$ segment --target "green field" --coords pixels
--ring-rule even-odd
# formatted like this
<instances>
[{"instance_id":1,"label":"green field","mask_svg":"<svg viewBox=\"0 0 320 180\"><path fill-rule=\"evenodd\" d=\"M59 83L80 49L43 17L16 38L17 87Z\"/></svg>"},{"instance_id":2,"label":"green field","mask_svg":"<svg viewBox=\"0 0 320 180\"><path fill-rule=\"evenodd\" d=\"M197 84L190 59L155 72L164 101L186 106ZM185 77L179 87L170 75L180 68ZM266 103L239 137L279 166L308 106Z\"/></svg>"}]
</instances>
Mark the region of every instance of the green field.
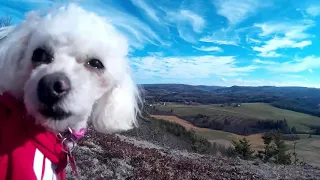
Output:
<instances>
[{"instance_id":1,"label":"green field","mask_svg":"<svg viewBox=\"0 0 320 180\"><path fill-rule=\"evenodd\" d=\"M320 136L313 135L311 138L308 138L309 135L303 134L298 135L300 138L296 146L296 152L298 156L297 158L301 161L301 160L308 163L315 165L320 165ZM236 138L234 137L236 137L240 138L244 136L237 136L231 133L221 131L217 131L211 130L213 131L201 132L195 132L199 135L203 137L208 139L209 141L218 143L227 147L231 145L231 140ZM258 134L245 137L251 142L253 148L256 149L261 149L264 147L263 142ZM293 142L291 141L286 141L286 143L291 152L293 152Z\"/></svg>"},{"instance_id":2,"label":"green field","mask_svg":"<svg viewBox=\"0 0 320 180\"><path fill-rule=\"evenodd\" d=\"M313 135L311 138L308 138L309 135L303 134L299 134L300 139L299 139L297 144L296 147L297 158L301 161L307 162L307 163L319 166L320 164L320 136ZM225 147L231 146L231 140L237 138L235 137L241 138L245 136L238 136L234 134L226 132L211 130L213 131L199 132L195 132L199 135L203 137L208 139L209 141L218 143L219 144L227 146ZM250 143L254 149L263 149L264 147L263 141L261 140L261 136L257 135L253 135L245 137L250 141ZM293 152L293 142L291 141L286 141L286 143L291 152Z\"/></svg>"},{"instance_id":3,"label":"green field","mask_svg":"<svg viewBox=\"0 0 320 180\"><path fill-rule=\"evenodd\" d=\"M304 135L299 135L300 139L297 144L296 147L296 151L298 155L298 159L302 160L311 164L319 166L320 164L320 136L313 135L312 138L308 138L309 135ZM289 148L292 150L293 147L292 142L287 142Z\"/></svg>"},{"instance_id":4,"label":"green field","mask_svg":"<svg viewBox=\"0 0 320 180\"><path fill-rule=\"evenodd\" d=\"M237 118L237 117L246 119L250 120L254 119L259 120L265 120L269 119L276 120L281 120L286 119L290 127L295 126L298 131L311 131L308 127L302 124L316 125L320 125L320 117L317 117L306 114L296 112L282 109L274 107L268 104L262 103L244 103L239 107L221 107L218 105L198 105L200 106L192 105L185 105L181 104L167 103L166 106L160 105L155 107L158 109L164 111L168 111L173 110L174 114L181 116L189 116L199 114L218 116L224 117L229 116Z\"/></svg>"}]
</instances>

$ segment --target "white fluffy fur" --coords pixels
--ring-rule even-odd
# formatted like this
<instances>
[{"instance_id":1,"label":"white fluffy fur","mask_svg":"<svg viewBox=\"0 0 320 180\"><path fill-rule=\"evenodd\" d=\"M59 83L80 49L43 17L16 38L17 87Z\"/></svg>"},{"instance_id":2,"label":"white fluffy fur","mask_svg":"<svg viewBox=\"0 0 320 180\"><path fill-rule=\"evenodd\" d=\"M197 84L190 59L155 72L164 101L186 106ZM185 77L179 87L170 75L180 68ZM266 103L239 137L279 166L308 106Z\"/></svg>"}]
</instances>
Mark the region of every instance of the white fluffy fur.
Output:
<instances>
[{"instance_id":1,"label":"white fluffy fur","mask_svg":"<svg viewBox=\"0 0 320 180\"><path fill-rule=\"evenodd\" d=\"M92 121L95 129L100 132L109 133L131 129L135 123L138 109L139 94L137 88L130 75L130 69L126 58L128 49L126 39L120 34L116 30L107 20L93 13L88 12L74 4L70 4L54 10L41 17L32 12L28 15L25 21L8 30L9 32L0 42L0 92L9 92L16 97L24 100L28 112L36 118L37 122L55 132L63 131L68 127L78 130L86 126L88 121ZM70 92L60 105L64 110L72 112L72 116L66 119L60 121L56 121L43 117L38 111L40 104L36 92L37 86L39 81L43 76L55 72L64 72L70 79L72 88ZM31 58L34 50L39 47L44 47L50 49L54 55L54 59L52 63L34 68L32 65ZM106 68L103 73L99 73L92 71L84 66L89 57L100 59ZM5 29L0 30L0 35L6 33Z\"/></svg>"}]
</instances>

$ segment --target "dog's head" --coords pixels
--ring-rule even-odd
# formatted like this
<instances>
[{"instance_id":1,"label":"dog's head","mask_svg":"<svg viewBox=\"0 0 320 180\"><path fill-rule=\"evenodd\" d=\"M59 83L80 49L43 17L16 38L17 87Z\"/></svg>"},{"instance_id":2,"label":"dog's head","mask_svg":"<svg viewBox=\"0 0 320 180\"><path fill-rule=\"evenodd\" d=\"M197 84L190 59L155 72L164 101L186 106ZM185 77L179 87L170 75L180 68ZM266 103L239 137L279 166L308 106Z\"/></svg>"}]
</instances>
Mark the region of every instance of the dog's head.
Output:
<instances>
[{"instance_id":1,"label":"dog's head","mask_svg":"<svg viewBox=\"0 0 320 180\"><path fill-rule=\"evenodd\" d=\"M87 121L91 121L97 131L102 132L112 132L130 129L134 125L138 109L139 94L137 88L130 75L130 69L126 58L127 54L127 43L125 38L119 34L107 20L93 13L87 11L75 5L71 4L53 11L43 17L36 16L32 14L23 22L16 27L2 40L0 47L0 86L0 90L12 92L15 96L23 98L28 112L40 123L51 130L58 132L65 130L69 127L76 130L83 128L87 125Z\"/></svg>"}]
</instances>

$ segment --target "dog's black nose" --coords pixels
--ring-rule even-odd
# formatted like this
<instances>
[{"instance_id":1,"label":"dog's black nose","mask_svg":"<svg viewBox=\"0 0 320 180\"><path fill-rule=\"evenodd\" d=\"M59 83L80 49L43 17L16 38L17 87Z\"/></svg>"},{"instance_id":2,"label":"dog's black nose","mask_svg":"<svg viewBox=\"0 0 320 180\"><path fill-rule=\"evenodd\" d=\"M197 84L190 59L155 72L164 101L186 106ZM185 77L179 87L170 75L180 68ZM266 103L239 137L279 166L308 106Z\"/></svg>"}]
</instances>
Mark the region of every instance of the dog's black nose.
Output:
<instances>
[{"instance_id":1,"label":"dog's black nose","mask_svg":"<svg viewBox=\"0 0 320 180\"><path fill-rule=\"evenodd\" d=\"M61 73L52 73L54 74L49 74L42 77L39 82L37 90L39 101L44 104L48 106L52 106L56 103L67 94L71 87L70 81L68 77L65 74Z\"/></svg>"}]
</instances>

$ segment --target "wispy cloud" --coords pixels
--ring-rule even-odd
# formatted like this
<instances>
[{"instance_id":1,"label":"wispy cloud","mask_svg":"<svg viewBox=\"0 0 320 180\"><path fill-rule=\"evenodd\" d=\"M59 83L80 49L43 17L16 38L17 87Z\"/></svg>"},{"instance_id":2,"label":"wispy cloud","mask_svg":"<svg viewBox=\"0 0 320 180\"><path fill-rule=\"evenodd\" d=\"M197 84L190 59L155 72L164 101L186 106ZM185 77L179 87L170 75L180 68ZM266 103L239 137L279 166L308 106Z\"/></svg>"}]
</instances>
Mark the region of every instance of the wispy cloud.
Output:
<instances>
[{"instance_id":1,"label":"wispy cloud","mask_svg":"<svg viewBox=\"0 0 320 180\"><path fill-rule=\"evenodd\" d=\"M213 43L221 45L231 45L238 46L238 43L236 41L230 40L219 40L215 39L211 36L208 36L201 38L200 41L203 42Z\"/></svg>"},{"instance_id":2,"label":"wispy cloud","mask_svg":"<svg viewBox=\"0 0 320 180\"><path fill-rule=\"evenodd\" d=\"M221 77L220 77L220 80L223 82L229 81L225 78Z\"/></svg>"},{"instance_id":3,"label":"wispy cloud","mask_svg":"<svg viewBox=\"0 0 320 180\"><path fill-rule=\"evenodd\" d=\"M262 31L259 35L260 37L267 38L271 36L268 40L264 41L261 46L254 46L252 50L260 52L259 56L266 57L278 57L282 55L278 53L277 54L276 50L286 48L299 48L301 49L312 44L312 42L309 38L313 37L312 35L305 32L305 31L314 26L314 22L309 20L303 20L305 21L287 22L271 22L260 24L253 25L258 28Z\"/></svg>"},{"instance_id":4,"label":"wispy cloud","mask_svg":"<svg viewBox=\"0 0 320 180\"><path fill-rule=\"evenodd\" d=\"M150 18L159 23L160 21L160 20L157 15L156 11L148 5L145 1L141 0L131 0L132 3L136 6L142 9Z\"/></svg>"},{"instance_id":5,"label":"wispy cloud","mask_svg":"<svg viewBox=\"0 0 320 180\"><path fill-rule=\"evenodd\" d=\"M318 27L320 12L320 4L315 2L317 4L299 2L299 10L293 1L261 0L230 0L174 1L164 0L158 1L136 0L123 1L109 0L91 0L89 1L78 1L81 6L107 18L114 26L126 36L130 45L129 49L130 61L138 80L148 78L148 82L170 82L174 83L181 82L213 83L219 85L290 85L311 86L317 82L307 82L306 78L316 80L320 71L320 54L317 50L319 43ZM50 0L39 0L29 1L25 0L13 1L0 1L0 17L4 15L11 15L14 23L21 21L24 17L25 12L38 9L46 9L56 5L58 1ZM259 72L269 75L263 77ZM293 58L298 56L302 58Z\"/></svg>"},{"instance_id":6,"label":"wispy cloud","mask_svg":"<svg viewBox=\"0 0 320 180\"><path fill-rule=\"evenodd\" d=\"M260 23L254 24L254 27L259 28L263 31L259 34L261 37L265 37L271 35L283 35L292 39L304 39L312 36L309 34L305 33L306 30L314 26L315 25L314 21L305 19L307 20L293 21L287 20L286 22L280 21L273 21L264 23Z\"/></svg>"},{"instance_id":7,"label":"wispy cloud","mask_svg":"<svg viewBox=\"0 0 320 180\"><path fill-rule=\"evenodd\" d=\"M227 18L230 25L235 25L242 22L244 20L249 16L255 13L257 13L256 12L258 8L266 5L265 2L258 0L214 0L213 3L217 10L217 14L218 14Z\"/></svg>"},{"instance_id":8,"label":"wispy cloud","mask_svg":"<svg viewBox=\"0 0 320 180\"><path fill-rule=\"evenodd\" d=\"M203 26L204 28L205 23L205 20L201 17L193 12L192 12L188 10L180 10L180 14L181 15L177 16L177 20L185 21L190 23L192 26L194 31L199 33L200 31L201 33Z\"/></svg>"},{"instance_id":9,"label":"wispy cloud","mask_svg":"<svg viewBox=\"0 0 320 180\"><path fill-rule=\"evenodd\" d=\"M253 63L264 65L263 66L259 66L271 71L269 72L282 73L295 73L306 72L313 73L313 69L320 69L320 57L319 57L312 55L313 56L309 56L302 58L296 58L292 60L283 62L269 61L265 60L263 61L259 59L255 59L254 58ZM302 77L301 75L285 74L278 74L281 76L292 77L290 78L297 77Z\"/></svg>"},{"instance_id":10,"label":"wispy cloud","mask_svg":"<svg viewBox=\"0 0 320 180\"><path fill-rule=\"evenodd\" d=\"M173 9L166 7L152 7L150 4L151 1L137 0L131 0L132 4L142 10L147 17L147 18L151 20L153 24L156 23L162 27L166 29L170 27L174 27L178 33L180 38L188 42L194 43L196 40L195 35L201 33L205 25L205 19L191 10L187 9ZM168 34L168 37L172 36L172 34Z\"/></svg>"},{"instance_id":11,"label":"wispy cloud","mask_svg":"<svg viewBox=\"0 0 320 180\"><path fill-rule=\"evenodd\" d=\"M315 17L316 16L320 15L320 5L311 5L313 6L309 6L306 10L306 12L310 15Z\"/></svg>"},{"instance_id":12,"label":"wispy cloud","mask_svg":"<svg viewBox=\"0 0 320 180\"><path fill-rule=\"evenodd\" d=\"M276 37L266 42L263 46L259 47L253 47L253 50L260 52L259 56L266 57L278 57L282 55L274 51L276 50L284 48L299 48L301 49L312 44L312 42L308 40L298 42L285 37L280 38Z\"/></svg>"},{"instance_id":13,"label":"wispy cloud","mask_svg":"<svg viewBox=\"0 0 320 180\"><path fill-rule=\"evenodd\" d=\"M204 51L211 52L209 51L223 52L223 51L220 47L214 46L210 46L208 47L204 46L198 47L192 46L193 48L199 50L200 51Z\"/></svg>"},{"instance_id":14,"label":"wispy cloud","mask_svg":"<svg viewBox=\"0 0 320 180\"><path fill-rule=\"evenodd\" d=\"M162 52L148 52L149 57L150 56L154 56L163 57L164 55L164 53Z\"/></svg>"},{"instance_id":15,"label":"wispy cloud","mask_svg":"<svg viewBox=\"0 0 320 180\"><path fill-rule=\"evenodd\" d=\"M138 49L142 49L146 44L151 44L157 46L169 46L170 42L166 39L161 37L146 23L140 19L133 15L123 10L116 5L115 2L111 1L104 2L100 1L85 1L80 4L87 9L91 10L109 19L111 23L129 39L130 46ZM144 3L141 3L142 7L143 7Z\"/></svg>"},{"instance_id":16,"label":"wispy cloud","mask_svg":"<svg viewBox=\"0 0 320 180\"><path fill-rule=\"evenodd\" d=\"M293 74L279 74L279 77L289 79L300 79L305 78L301 75Z\"/></svg>"},{"instance_id":17,"label":"wispy cloud","mask_svg":"<svg viewBox=\"0 0 320 180\"><path fill-rule=\"evenodd\" d=\"M212 33L212 35L206 36L201 38L200 41L201 42L205 42L217 44L222 45L229 45L238 46L238 44L240 41L240 39L237 32L234 30L229 28L227 29L222 28Z\"/></svg>"},{"instance_id":18,"label":"wispy cloud","mask_svg":"<svg viewBox=\"0 0 320 180\"><path fill-rule=\"evenodd\" d=\"M305 71L312 72L314 71L311 69L320 69L320 57L315 56L311 55L313 56L308 56L304 58L302 58L296 59L292 61L288 61L269 66L266 68L269 69L271 71L275 72L279 72L296 73Z\"/></svg>"},{"instance_id":19,"label":"wispy cloud","mask_svg":"<svg viewBox=\"0 0 320 180\"><path fill-rule=\"evenodd\" d=\"M270 65L277 64L277 62L271 61L263 61L259 59L254 59L253 62L259 64Z\"/></svg>"},{"instance_id":20,"label":"wispy cloud","mask_svg":"<svg viewBox=\"0 0 320 180\"><path fill-rule=\"evenodd\" d=\"M259 44L262 43L262 40L257 39L253 38L250 38L247 34L246 37L246 42L249 44L253 44L251 43L255 44Z\"/></svg>"},{"instance_id":21,"label":"wispy cloud","mask_svg":"<svg viewBox=\"0 0 320 180\"><path fill-rule=\"evenodd\" d=\"M178 11L174 11L166 10L167 16L167 20L171 23L175 25L179 34L181 38L188 42L189 42L193 43L197 41L195 37L196 34L201 33L205 25L205 20L199 15L189 10L183 9L182 9Z\"/></svg>"},{"instance_id":22,"label":"wispy cloud","mask_svg":"<svg viewBox=\"0 0 320 180\"><path fill-rule=\"evenodd\" d=\"M137 70L138 74L142 74L155 77L168 78L182 78L186 79L199 78L208 78L213 75L218 76L241 76L246 75L250 72L254 71L258 67L253 65L245 66L237 66L235 57L231 56L199 56L177 57L163 57L149 56L147 57L133 58L133 65Z\"/></svg>"},{"instance_id":23,"label":"wispy cloud","mask_svg":"<svg viewBox=\"0 0 320 180\"><path fill-rule=\"evenodd\" d=\"M318 83L311 83L306 81L302 79L298 80L292 80L292 77L288 77L290 76L286 77L283 77L283 79L276 78L276 80L255 79L246 79L242 78L228 79L223 80L225 81L216 82L215 85L224 86L231 86L235 85L242 86L273 86L286 87L299 86L316 88L320 88L320 84Z\"/></svg>"}]
</instances>

